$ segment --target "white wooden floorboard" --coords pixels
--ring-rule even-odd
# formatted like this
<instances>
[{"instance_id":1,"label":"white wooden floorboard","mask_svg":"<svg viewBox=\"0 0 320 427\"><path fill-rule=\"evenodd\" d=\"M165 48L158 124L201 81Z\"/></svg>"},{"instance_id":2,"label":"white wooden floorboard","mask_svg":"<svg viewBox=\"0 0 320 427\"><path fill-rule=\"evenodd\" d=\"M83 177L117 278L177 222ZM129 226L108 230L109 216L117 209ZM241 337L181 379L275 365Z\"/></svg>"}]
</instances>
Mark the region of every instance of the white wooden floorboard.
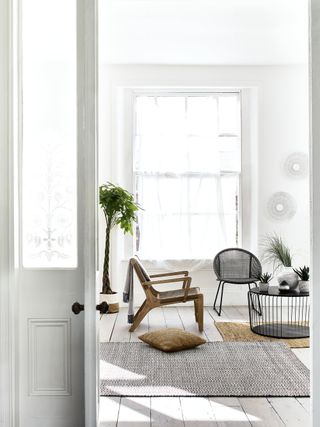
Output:
<instances>
[{"instance_id":1,"label":"white wooden floorboard","mask_svg":"<svg viewBox=\"0 0 320 427\"><path fill-rule=\"evenodd\" d=\"M163 307L159 307L152 309L149 313L149 332L154 331L159 329L166 328L166 324L164 314L162 308Z\"/></svg>"},{"instance_id":2,"label":"white wooden floorboard","mask_svg":"<svg viewBox=\"0 0 320 427\"><path fill-rule=\"evenodd\" d=\"M207 311L213 319L215 321L227 321L229 320L222 311L221 316L219 316L215 310L210 306L209 306L207 307L206 308Z\"/></svg>"},{"instance_id":3,"label":"white wooden floorboard","mask_svg":"<svg viewBox=\"0 0 320 427\"><path fill-rule=\"evenodd\" d=\"M204 310L204 331L207 338L209 342L214 341L223 341L223 339L219 332L217 328L215 327L213 318L210 315L206 308Z\"/></svg>"},{"instance_id":4,"label":"white wooden floorboard","mask_svg":"<svg viewBox=\"0 0 320 427\"><path fill-rule=\"evenodd\" d=\"M310 356L310 349L308 348L293 348L292 350L299 359L310 369L311 365Z\"/></svg>"},{"instance_id":5,"label":"white wooden floorboard","mask_svg":"<svg viewBox=\"0 0 320 427\"><path fill-rule=\"evenodd\" d=\"M115 314L106 314L101 316L99 327L100 338L100 342L109 342L112 334L113 329L117 319L118 313L113 313Z\"/></svg>"},{"instance_id":6,"label":"white wooden floorboard","mask_svg":"<svg viewBox=\"0 0 320 427\"><path fill-rule=\"evenodd\" d=\"M184 329L184 327L178 312L177 308L172 306L170 307L162 307L165 319L166 327L169 328L175 328Z\"/></svg>"},{"instance_id":7,"label":"white wooden floorboard","mask_svg":"<svg viewBox=\"0 0 320 427\"><path fill-rule=\"evenodd\" d=\"M252 426L257 427L261 426L266 427L284 427L285 425L279 416L270 403L266 398L239 398L240 403L250 422Z\"/></svg>"},{"instance_id":8,"label":"white wooden floorboard","mask_svg":"<svg viewBox=\"0 0 320 427\"><path fill-rule=\"evenodd\" d=\"M237 407L241 406L238 398L236 397L211 397L210 400L211 404L219 404L230 407Z\"/></svg>"},{"instance_id":9,"label":"white wooden floorboard","mask_svg":"<svg viewBox=\"0 0 320 427\"><path fill-rule=\"evenodd\" d=\"M127 321L128 319L128 315L127 308L120 308L116 321L111 337L110 341L115 342L129 342L130 340L130 334L129 330L130 326Z\"/></svg>"},{"instance_id":10,"label":"white wooden floorboard","mask_svg":"<svg viewBox=\"0 0 320 427\"><path fill-rule=\"evenodd\" d=\"M243 321L249 322L249 317L248 306L235 306L235 309L241 314Z\"/></svg>"},{"instance_id":11,"label":"white wooden floorboard","mask_svg":"<svg viewBox=\"0 0 320 427\"><path fill-rule=\"evenodd\" d=\"M151 425L150 408L150 397L132 397L130 398L121 398L117 427L146 427Z\"/></svg>"},{"instance_id":12,"label":"white wooden floorboard","mask_svg":"<svg viewBox=\"0 0 320 427\"><path fill-rule=\"evenodd\" d=\"M120 397L100 397L99 420L99 427L116 427L117 423L120 406Z\"/></svg>"},{"instance_id":13,"label":"white wooden floorboard","mask_svg":"<svg viewBox=\"0 0 320 427\"><path fill-rule=\"evenodd\" d=\"M149 330L149 313L143 320L138 327L134 332L130 333L130 342L141 342L138 337L148 332Z\"/></svg>"},{"instance_id":14,"label":"white wooden floorboard","mask_svg":"<svg viewBox=\"0 0 320 427\"><path fill-rule=\"evenodd\" d=\"M228 320L229 321L237 322L241 322L245 321L245 319L241 312L238 311L235 307L231 306L227 306L222 308L224 309L222 310L225 316Z\"/></svg>"},{"instance_id":15,"label":"white wooden floorboard","mask_svg":"<svg viewBox=\"0 0 320 427\"><path fill-rule=\"evenodd\" d=\"M151 398L151 427L160 427L164 426L171 427L184 427L184 425L181 406L179 397L160 397L156 398Z\"/></svg>"},{"instance_id":16,"label":"white wooden floorboard","mask_svg":"<svg viewBox=\"0 0 320 427\"><path fill-rule=\"evenodd\" d=\"M308 413L309 415L310 413L310 398L304 397L306 398L296 398L296 399L304 408Z\"/></svg>"},{"instance_id":17,"label":"white wooden floorboard","mask_svg":"<svg viewBox=\"0 0 320 427\"><path fill-rule=\"evenodd\" d=\"M209 399L199 397L193 398L185 397L181 397L180 399L183 417L185 427L206 427L219 426L215 418Z\"/></svg>"},{"instance_id":18,"label":"white wooden floorboard","mask_svg":"<svg viewBox=\"0 0 320 427\"><path fill-rule=\"evenodd\" d=\"M246 414L240 404L239 400L236 398L219 398L219 400L215 398L209 398L210 403L213 411L216 422L219 427L233 427L237 426L244 427L250 427L250 423L248 419Z\"/></svg>"},{"instance_id":19,"label":"white wooden floorboard","mask_svg":"<svg viewBox=\"0 0 320 427\"><path fill-rule=\"evenodd\" d=\"M197 322L195 320L194 307L186 306L182 307L178 307L178 312L182 322L185 330L187 331L203 337L203 338L207 339L205 333L201 333L199 330Z\"/></svg>"},{"instance_id":20,"label":"white wooden floorboard","mask_svg":"<svg viewBox=\"0 0 320 427\"><path fill-rule=\"evenodd\" d=\"M269 403L270 402L274 409L287 427L307 427L309 424L309 415L305 408L294 398L268 398Z\"/></svg>"}]
</instances>

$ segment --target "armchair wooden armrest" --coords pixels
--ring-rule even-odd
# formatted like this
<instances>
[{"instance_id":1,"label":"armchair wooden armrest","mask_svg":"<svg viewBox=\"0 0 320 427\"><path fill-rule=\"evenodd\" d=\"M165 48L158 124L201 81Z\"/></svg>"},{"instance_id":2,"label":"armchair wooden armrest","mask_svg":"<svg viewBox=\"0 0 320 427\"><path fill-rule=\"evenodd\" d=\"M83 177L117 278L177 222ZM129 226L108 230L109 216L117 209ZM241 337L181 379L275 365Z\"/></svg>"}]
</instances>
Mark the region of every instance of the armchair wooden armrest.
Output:
<instances>
[{"instance_id":1,"label":"armchair wooden armrest","mask_svg":"<svg viewBox=\"0 0 320 427\"><path fill-rule=\"evenodd\" d=\"M162 273L150 275L151 278L162 277L170 276L181 275L188 276L189 272L187 271L178 271L174 272Z\"/></svg>"},{"instance_id":2,"label":"armchair wooden armrest","mask_svg":"<svg viewBox=\"0 0 320 427\"><path fill-rule=\"evenodd\" d=\"M184 298L183 301L185 302L187 298L188 294L188 291L190 287L192 279L190 276L182 276L184 277L170 279L146 281L142 283L143 285L150 286L161 284L174 283L183 282L183 286L181 287L185 290L184 294Z\"/></svg>"},{"instance_id":3,"label":"armchair wooden armrest","mask_svg":"<svg viewBox=\"0 0 320 427\"><path fill-rule=\"evenodd\" d=\"M161 284L172 283L185 282L190 281L191 283L192 278L189 276L183 276L183 277L168 279L157 280L145 281L141 284L148 286L151 286Z\"/></svg>"}]
</instances>

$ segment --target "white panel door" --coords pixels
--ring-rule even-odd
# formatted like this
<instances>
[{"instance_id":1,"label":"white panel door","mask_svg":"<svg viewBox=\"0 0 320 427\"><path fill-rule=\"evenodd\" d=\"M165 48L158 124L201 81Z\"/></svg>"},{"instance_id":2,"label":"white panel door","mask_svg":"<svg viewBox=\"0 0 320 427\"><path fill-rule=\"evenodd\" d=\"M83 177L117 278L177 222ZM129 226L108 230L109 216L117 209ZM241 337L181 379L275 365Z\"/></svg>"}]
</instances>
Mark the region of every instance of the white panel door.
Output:
<instances>
[{"instance_id":1,"label":"white panel door","mask_svg":"<svg viewBox=\"0 0 320 427\"><path fill-rule=\"evenodd\" d=\"M68 427L95 426L97 409L96 354L96 333L95 286L96 268L95 251L96 185L95 154L96 138L95 115L95 2L87 0L20 0L10 16L18 21L11 28L13 52L12 61L16 70L12 84L13 88L17 82L16 92L12 89L11 98L17 100L17 109L12 111L17 121L12 121L15 137L8 141L7 147L15 140L16 149L10 148L8 158L11 171L15 163L16 171L12 173L9 200L16 194L16 203L7 207L16 218L16 235L15 258L16 292L11 292L17 328L12 327L11 344L13 348L12 370L14 374L11 407L16 416L11 416L11 425L19 427ZM76 300L85 305L85 313L73 314L70 307Z\"/></svg>"}]
</instances>

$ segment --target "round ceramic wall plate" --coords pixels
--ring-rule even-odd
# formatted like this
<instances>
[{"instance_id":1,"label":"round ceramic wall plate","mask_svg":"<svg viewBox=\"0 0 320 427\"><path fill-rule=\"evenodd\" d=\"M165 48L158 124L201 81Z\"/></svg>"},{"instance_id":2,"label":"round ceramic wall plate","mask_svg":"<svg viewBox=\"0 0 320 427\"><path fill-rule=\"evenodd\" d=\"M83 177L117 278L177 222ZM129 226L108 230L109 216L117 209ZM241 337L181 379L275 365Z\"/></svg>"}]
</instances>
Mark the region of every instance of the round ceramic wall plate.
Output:
<instances>
[{"instance_id":1,"label":"round ceramic wall plate","mask_svg":"<svg viewBox=\"0 0 320 427\"><path fill-rule=\"evenodd\" d=\"M284 167L287 174L288 175L292 177L304 177L307 175L308 171L308 157L306 153L300 152L295 152L288 156L286 160L285 161Z\"/></svg>"},{"instance_id":2,"label":"round ceramic wall plate","mask_svg":"<svg viewBox=\"0 0 320 427\"><path fill-rule=\"evenodd\" d=\"M297 204L295 200L290 193L283 192L275 192L270 198L268 202L268 210L269 214L273 219L280 220L288 220L292 218L295 214L297 209Z\"/></svg>"}]
</instances>

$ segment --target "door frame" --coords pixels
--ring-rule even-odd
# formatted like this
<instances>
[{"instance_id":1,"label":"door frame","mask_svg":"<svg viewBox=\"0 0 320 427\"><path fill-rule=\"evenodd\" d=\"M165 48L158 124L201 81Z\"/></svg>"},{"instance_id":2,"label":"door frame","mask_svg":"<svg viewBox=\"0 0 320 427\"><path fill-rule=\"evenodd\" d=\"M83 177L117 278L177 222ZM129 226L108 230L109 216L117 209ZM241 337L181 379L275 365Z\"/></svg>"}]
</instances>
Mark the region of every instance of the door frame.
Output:
<instances>
[{"instance_id":1,"label":"door frame","mask_svg":"<svg viewBox=\"0 0 320 427\"><path fill-rule=\"evenodd\" d=\"M98 300L97 289L98 254L97 247L98 226L97 217L98 195L98 168L97 155L98 133L98 27L97 0L77 0L77 36L78 80L77 84L78 108L78 143L80 148L78 160L83 174L79 181L79 186L82 190L83 204L85 208L83 212L79 210L78 215L83 217L81 222L85 223L84 231L84 246L82 251L79 255L82 259L84 274L84 302L85 308L84 312L85 320L84 324L85 346L84 364L85 422L85 427L97 427L99 420L99 369L98 348L99 340L97 326L97 316L96 305Z\"/></svg>"},{"instance_id":2,"label":"door frame","mask_svg":"<svg viewBox=\"0 0 320 427\"><path fill-rule=\"evenodd\" d=\"M15 304L16 298L16 286L14 278L14 226L13 215L14 211L13 188L14 183L13 176L13 94L13 77L12 73L13 63L13 15L14 11L13 4L10 0L0 1L0 94L0 177L0 300L0 373L2 380L0 398L0 426L12 427L19 424L18 398L19 394L16 381L17 367L16 351L15 347L18 334L18 315Z\"/></svg>"},{"instance_id":3,"label":"door frame","mask_svg":"<svg viewBox=\"0 0 320 427\"><path fill-rule=\"evenodd\" d=\"M20 0L1 0L0 5L0 147L0 268L0 363L1 384L0 403L0 427L19 427L19 385L18 340L19 308L16 303L15 256L14 250L15 234L14 214L15 210L14 195L15 178L14 173L15 160L14 143L15 133L14 115L16 110L14 82L16 67L19 9ZM97 297L96 287L97 265L97 193L97 92L97 0L77 0L77 92L78 122L77 126L78 144L78 162L83 173L77 184L81 191L81 197L86 201L84 210L77 213L85 225L84 230L84 245L79 254L79 262L83 264L84 278L85 329L84 364L85 427L96 427L98 422L98 381L99 377L97 319L96 305Z\"/></svg>"},{"instance_id":4,"label":"door frame","mask_svg":"<svg viewBox=\"0 0 320 427\"><path fill-rule=\"evenodd\" d=\"M311 224L311 276L312 280L311 293L311 374L311 411L312 427L317 427L320 423L320 368L319 364L320 352L320 285L320 195L319 191L320 175L320 122L319 118L320 106L320 0L311 0L309 18L309 73L310 95L309 102L310 132L310 202Z\"/></svg>"}]
</instances>

